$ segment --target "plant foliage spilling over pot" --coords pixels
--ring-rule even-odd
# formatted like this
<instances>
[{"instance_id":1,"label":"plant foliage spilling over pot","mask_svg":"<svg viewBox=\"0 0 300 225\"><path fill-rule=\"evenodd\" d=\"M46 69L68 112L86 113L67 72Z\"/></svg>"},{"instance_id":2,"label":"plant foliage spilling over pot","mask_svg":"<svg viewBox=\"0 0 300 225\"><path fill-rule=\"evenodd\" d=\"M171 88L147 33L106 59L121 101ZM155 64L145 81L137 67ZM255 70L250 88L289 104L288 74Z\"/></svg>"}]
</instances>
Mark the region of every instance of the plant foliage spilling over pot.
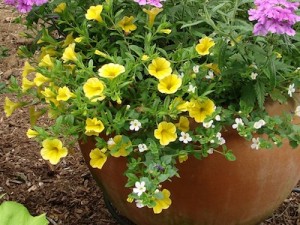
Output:
<instances>
[{"instance_id":1,"label":"plant foliage spilling over pot","mask_svg":"<svg viewBox=\"0 0 300 225\"><path fill-rule=\"evenodd\" d=\"M265 108L265 101L277 102L284 105L293 98L300 85L300 61L299 2L283 0L223 0L165 0L91 0L83 1L39 0L24 1L5 0L6 4L15 5L18 10L27 14L19 19L28 26L28 32L23 34L32 40L32 45L19 47L19 56L26 58L20 84L14 77L6 90L14 94L18 100L5 99L4 113L9 117L17 108L25 107L29 110L31 126L26 135L42 143L41 156L55 165L70 152L75 142L92 137L96 139L96 146L89 154L90 165L101 170L109 157L127 157L127 167L125 174L127 178L126 186L131 190L127 201L135 203L137 207L149 207L157 214L171 205L172 194L162 183L180 175L176 166L191 157L204 160L214 154L219 154L233 162L236 158L233 149L228 148L224 134L229 128L245 139L253 151L266 151L276 146L281 146L285 139L295 149L300 141L299 125L292 123L293 116L300 116L300 105L285 113L270 114ZM48 117L52 125L43 126L40 121Z\"/></svg>"}]
</instances>

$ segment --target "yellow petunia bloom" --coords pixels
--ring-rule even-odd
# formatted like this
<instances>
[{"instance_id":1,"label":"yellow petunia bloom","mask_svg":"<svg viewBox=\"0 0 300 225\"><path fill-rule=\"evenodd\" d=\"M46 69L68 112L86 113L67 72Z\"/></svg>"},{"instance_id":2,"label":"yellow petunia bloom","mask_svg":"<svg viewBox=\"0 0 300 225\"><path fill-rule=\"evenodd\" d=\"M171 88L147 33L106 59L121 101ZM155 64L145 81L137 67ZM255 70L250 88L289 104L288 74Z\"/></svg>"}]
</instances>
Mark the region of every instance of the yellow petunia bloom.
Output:
<instances>
[{"instance_id":1,"label":"yellow petunia bloom","mask_svg":"<svg viewBox=\"0 0 300 225\"><path fill-rule=\"evenodd\" d=\"M65 87L60 87L58 90L58 94L56 98L57 101L66 101L70 98L75 96L69 89L68 87L64 86Z\"/></svg>"},{"instance_id":2,"label":"yellow petunia bloom","mask_svg":"<svg viewBox=\"0 0 300 225\"><path fill-rule=\"evenodd\" d=\"M215 45L215 44L212 38L208 37L205 37L199 40L199 44L197 44L195 48L199 55L200 54L202 56L210 54L209 53L209 49Z\"/></svg>"},{"instance_id":3,"label":"yellow petunia bloom","mask_svg":"<svg viewBox=\"0 0 300 225\"><path fill-rule=\"evenodd\" d=\"M62 47L66 47L73 43L74 43L74 41L73 32L72 32L68 34L65 39L63 43Z\"/></svg>"},{"instance_id":4,"label":"yellow petunia bloom","mask_svg":"<svg viewBox=\"0 0 300 225\"><path fill-rule=\"evenodd\" d=\"M107 160L107 158L106 154L102 152L99 148L96 148L92 150L91 151L89 155L91 160L90 159L90 163L91 167L95 168L102 169L103 166Z\"/></svg>"},{"instance_id":5,"label":"yellow petunia bloom","mask_svg":"<svg viewBox=\"0 0 300 225\"><path fill-rule=\"evenodd\" d=\"M118 22L118 26L122 28L122 30L126 32L127 33L131 33L129 32L133 31L137 29L137 27L133 22L134 18L135 17L131 16L130 17L124 16L121 21Z\"/></svg>"},{"instance_id":6,"label":"yellow petunia bloom","mask_svg":"<svg viewBox=\"0 0 300 225\"><path fill-rule=\"evenodd\" d=\"M38 65L38 66L43 67L52 68L54 67L54 63L53 63L51 58L49 54L46 54L41 60Z\"/></svg>"},{"instance_id":7,"label":"yellow petunia bloom","mask_svg":"<svg viewBox=\"0 0 300 225\"><path fill-rule=\"evenodd\" d=\"M73 40L77 43L83 42L81 41L85 38L83 37L78 37Z\"/></svg>"},{"instance_id":8,"label":"yellow petunia bloom","mask_svg":"<svg viewBox=\"0 0 300 225\"><path fill-rule=\"evenodd\" d=\"M158 128L154 130L154 136L159 140L161 145L167 145L171 142L175 141L177 138L176 127L173 123L169 122L161 122L160 124L159 122Z\"/></svg>"},{"instance_id":9,"label":"yellow petunia bloom","mask_svg":"<svg viewBox=\"0 0 300 225\"><path fill-rule=\"evenodd\" d=\"M142 55L141 60L143 61L147 61L149 58L149 56L147 55Z\"/></svg>"},{"instance_id":10,"label":"yellow petunia bloom","mask_svg":"<svg viewBox=\"0 0 300 225\"><path fill-rule=\"evenodd\" d=\"M158 8L154 7L155 8L151 8L151 10L146 10L148 9L143 8L143 10L148 16L148 26L151 28L153 26L154 22L155 19L158 14L162 11L164 10L162 8Z\"/></svg>"},{"instance_id":11,"label":"yellow petunia bloom","mask_svg":"<svg viewBox=\"0 0 300 225\"><path fill-rule=\"evenodd\" d=\"M179 89L182 84L182 80L179 76L172 74L170 75L165 77L159 80L159 84L157 85L158 89L161 93L169 94L173 94L174 93Z\"/></svg>"},{"instance_id":12,"label":"yellow petunia bloom","mask_svg":"<svg viewBox=\"0 0 300 225\"><path fill-rule=\"evenodd\" d=\"M105 86L104 82L100 80L97 78L89 78L83 86L83 90L85 94L85 96L91 100L92 102L96 102L96 101L100 100L100 101L104 99L105 97L103 94L103 93Z\"/></svg>"},{"instance_id":13,"label":"yellow petunia bloom","mask_svg":"<svg viewBox=\"0 0 300 225\"><path fill-rule=\"evenodd\" d=\"M77 61L77 57L75 51L75 43L70 44L67 48L65 48L62 58L64 62L71 61Z\"/></svg>"},{"instance_id":14,"label":"yellow petunia bloom","mask_svg":"<svg viewBox=\"0 0 300 225\"><path fill-rule=\"evenodd\" d=\"M62 2L64 3L60 3L54 10L55 13L62 13L66 8L66 3Z\"/></svg>"},{"instance_id":15,"label":"yellow petunia bloom","mask_svg":"<svg viewBox=\"0 0 300 225\"><path fill-rule=\"evenodd\" d=\"M128 155L129 155L130 152L126 150L132 145L132 144L130 140L126 141L128 142L123 142L123 136L121 135L116 135L113 139L112 143L108 144L108 149L112 151L109 153L114 157L118 157L122 156L124 157ZM116 152L114 151L116 147L118 148Z\"/></svg>"},{"instance_id":16,"label":"yellow petunia bloom","mask_svg":"<svg viewBox=\"0 0 300 225\"><path fill-rule=\"evenodd\" d=\"M189 128L190 123L187 117L181 116L180 117L179 122L175 124L178 129L184 132L185 132L189 131L190 127Z\"/></svg>"},{"instance_id":17,"label":"yellow petunia bloom","mask_svg":"<svg viewBox=\"0 0 300 225\"><path fill-rule=\"evenodd\" d=\"M22 80L22 84L21 89L22 87L22 92L25 92L29 89L35 85L34 82L33 82L29 80L25 77L23 77Z\"/></svg>"},{"instance_id":18,"label":"yellow petunia bloom","mask_svg":"<svg viewBox=\"0 0 300 225\"><path fill-rule=\"evenodd\" d=\"M148 67L148 71L150 75L154 76L158 79L161 79L171 74L172 73L172 69L170 66L170 62L165 59L166 58L159 57L157 58L152 60L151 64Z\"/></svg>"},{"instance_id":19,"label":"yellow petunia bloom","mask_svg":"<svg viewBox=\"0 0 300 225\"><path fill-rule=\"evenodd\" d=\"M57 51L54 49L48 46L46 47L42 47L41 50L41 54L39 56L40 61L44 56L48 54L48 55L52 56L56 56L57 55Z\"/></svg>"},{"instance_id":20,"label":"yellow petunia bloom","mask_svg":"<svg viewBox=\"0 0 300 225\"><path fill-rule=\"evenodd\" d=\"M86 14L85 15L86 19L89 20L95 20L99 22L102 22L101 11L102 13L103 7L102 5L98 5L96 6L90 6L90 8L88 9Z\"/></svg>"},{"instance_id":21,"label":"yellow petunia bloom","mask_svg":"<svg viewBox=\"0 0 300 225\"><path fill-rule=\"evenodd\" d=\"M182 112L184 112L188 111L189 102L188 101L184 101L181 97L176 97L172 102L170 106L170 110L171 109L176 107L176 109Z\"/></svg>"},{"instance_id":22,"label":"yellow petunia bloom","mask_svg":"<svg viewBox=\"0 0 300 225\"><path fill-rule=\"evenodd\" d=\"M60 140L56 139L47 139L42 142L42 144L43 148L41 149L40 153L43 159L45 160L49 160L51 164L52 164L56 165L60 160L62 158L66 156L67 156L68 152L67 148L63 147L62 143Z\"/></svg>"},{"instance_id":23,"label":"yellow petunia bloom","mask_svg":"<svg viewBox=\"0 0 300 225\"><path fill-rule=\"evenodd\" d=\"M196 122L200 123L204 121L206 117L211 115L215 110L215 105L213 101L209 99L201 100L200 101L194 99L190 101L188 112L189 111L190 116L195 119Z\"/></svg>"},{"instance_id":24,"label":"yellow petunia bloom","mask_svg":"<svg viewBox=\"0 0 300 225\"><path fill-rule=\"evenodd\" d=\"M161 33L169 34L173 31L171 29L162 29L157 32Z\"/></svg>"},{"instance_id":25,"label":"yellow petunia bloom","mask_svg":"<svg viewBox=\"0 0 300 225\"><path fill-rule=\"evenodd\" d=\"M39 87L43 84L49 81L50 81L50 79L42 74L41 73L37 73L36 72L35 77L33 81L35 85Z\"/></svg>"},{"instance_id":26,"label":"yellow petunia bloom","mask_svg":"<svg viewBox=\"0 0 300 225\"><path fill-rule=\"evenodd\" d=\"M28 138L32 138L36 137L39 133L37 131L30 129L28 129L26 133L26 134Z\"/></svg>"},{"instance_id":27,"label":"yellow petunia bloom","mask_svg":"<svg viewBox=\"0 0 300 225\"><path fill-rule=\"evenodd\" d=\"M210 69L217 75L219 75L221 72L218 66L218 64L212 63L208 63L210 64L206 64L205 66Z\"/></svg>"},{"instance_id":28,"label":"yellow petunia bloom","mask_svg":"<svg viewBox=\"0 0 300 225\"><path fill-rule=\"evenodd\" d=\"M28 74L35 71L35 68L32 66L30 64L27 60L24 65L22 75L23 77L27 77Z\"/></svg>"},{"instance_id":29,"label":"yellow petunia bloom","mask_svg":"<svg viewBox=\"0 0 300 225\"><path fill-rule=\"evenodd\" d=\"M8 97L5 97L4 110L4 111L6 115L6 117L7 117L11 116L14 111L21 106L21 103L11 101Z\"/></svg>"},{"instance_id":30,"label":"yellow petunia bloom","mask_svg":"<svg viewBox=\"0 0 300 225\"><path fill-rule=\"evenodd\" d=\"M86 120L85 133L87 136L91 136L93 135L98 136L104 129L104 125L101 120L98 120L95 116L93 119L87 118Z\"/></svg>"},{"instance_id":31,"label":"yellow petunia bloom","mask_svg":"<svg viewBox=\"0 0 300 225\"><path fill-rule=\"evenodd\" d=\"M58 105L58 101L56 99L56 95L51 89L46 87L43 92L42 90L41 93L44 96L47 103L53 102L56 105Z\"/></svg>"},{"instance_id":32,"label":"yellow petunia bloom","mask_svg":"<svg viewBox=\"0 0 300 225\"><path fill-rule=\"evenodd\" d=\"M163 197L159 199L160 198L157 198L154 200L156 204L153 208L153 212L156 214L157 214L161 213L163 209L168 209L172 202L170 198L170 191L166 189L163 189L162 192Z\"/></svg>"},{"instance_id":33,"label":"yellow petunia bloom","mask_svg":"<svg viewBox=\"0 0 300 225\"><path fill-rule=\"evenodd\" d=\"M94 54L95 53L97 55L101 56L105 58L109 57L108 56L107 54L99 50L95 50Z\"/></svg>"},{"instance_id":34,"label":"yellow petunia bloom","mask_svg":"<svg viewBox=\"0 0 300 225\"><path fill-rule=\"evenodd\" d=\"M102 66L98 71L99 76L102 77L112 79L120 75L120 74L125 72L125 67L121 65L112 63L110 63Z\"/></svg>"}]
</instances>

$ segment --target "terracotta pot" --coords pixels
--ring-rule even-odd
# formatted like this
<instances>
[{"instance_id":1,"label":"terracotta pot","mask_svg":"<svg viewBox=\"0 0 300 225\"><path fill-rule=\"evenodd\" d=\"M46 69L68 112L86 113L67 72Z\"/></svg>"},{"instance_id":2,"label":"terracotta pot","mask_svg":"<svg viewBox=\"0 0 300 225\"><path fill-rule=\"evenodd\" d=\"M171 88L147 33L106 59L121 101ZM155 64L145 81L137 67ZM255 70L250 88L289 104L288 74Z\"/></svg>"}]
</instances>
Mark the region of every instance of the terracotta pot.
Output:
<instances>
[{"instance_id":1,"label":"terracotta pot","mask_svg":"<svg viewBox=\"0 0 300 225\"><path fill-rule=\"evenodd\" d=\"M280 148L275 148L271 150L254 150L250 148L251 143L240 137L234 130L223 133L228 148L232 149L237 158L234 162L227 161L224 157L216 153L203 160L198 160L192 157L187 161L178 165L180 178L175 178L170 182L164 182L163 187L171 191L172 204L170 208L157 215L153 213L152 209L145 208L139 209L133 204L126 201L129 190L125 188L126 178L123 174L126 167L126 159L110 157L101 170L89 167L93 176L114 205L120 213L138 225L225 225L246 224L253 225L263 220L273 212L289 194L300 178L300 149L294 150L286 143ZM94 140L90 139L85 143L80 141L80 147L85 160L89 164L89 153L94 147ZM272 104L271 111L276 110Z\"/></svg>"}]
</instances>

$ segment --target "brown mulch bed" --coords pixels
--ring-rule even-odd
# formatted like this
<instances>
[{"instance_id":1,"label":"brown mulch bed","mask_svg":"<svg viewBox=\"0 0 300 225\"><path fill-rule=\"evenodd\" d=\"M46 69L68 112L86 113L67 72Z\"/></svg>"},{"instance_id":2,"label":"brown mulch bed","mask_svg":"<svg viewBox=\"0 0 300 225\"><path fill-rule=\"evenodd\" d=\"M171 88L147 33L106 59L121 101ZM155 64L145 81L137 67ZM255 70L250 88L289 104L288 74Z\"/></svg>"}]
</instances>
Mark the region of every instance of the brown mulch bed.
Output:
<instances>
[{"instance_id":1,"label":"brown mulch bed","mask_svg":"<svg viewBox=\"0 0 300 225\"><path fill-rule=\"evenodd\" d=\"M8 118L5 117L3 110L3 102L6 95L0 94L0 101L0 196L5 193L5 195L0 201L0 203L5 200L13 200L24 204L34 216L46 212L51 225L117 225L117 222L112 217L105 206L101 192L95 183L85 165L82 157L77 151L73 154L65 159L57 167L50 167L46 162L42 160L39 154L40 146L35 142L27 138L25 134L29 127L28 120L28 113L25 111L19 111ZM16 57L17 47L25 42L18 34L25 29L19 25L12 22L17 17L17 13L12 13L11 8L7 7L0 3L0 54L3 46L8 49L8 56L0 59L0 82L7 82L11 76L19 76L23 65L23 61ZM272 216L260 225L281 224L300 225L299 212L300 194L296 193L292 193Z\"/></svg>"}]
</instances>

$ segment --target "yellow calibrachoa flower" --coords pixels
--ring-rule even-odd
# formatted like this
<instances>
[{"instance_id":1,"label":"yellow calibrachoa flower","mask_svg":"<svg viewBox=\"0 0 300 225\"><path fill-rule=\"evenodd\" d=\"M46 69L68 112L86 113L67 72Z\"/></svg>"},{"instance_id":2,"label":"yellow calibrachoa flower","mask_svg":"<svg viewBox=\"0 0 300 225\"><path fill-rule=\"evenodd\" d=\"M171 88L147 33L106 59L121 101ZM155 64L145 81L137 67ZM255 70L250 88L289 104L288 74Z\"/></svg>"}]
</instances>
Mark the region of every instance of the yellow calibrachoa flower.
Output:
<instances>
[{"instance_id":1,"label":"yellow calibrachoa flower","mask_svg":"<svg viewBox=\"0 0 300 225\"><path fill-rule=\"evenodd\" d=\"M199 44L197 44L195 48L198 53L198 54L202 55L202 56L210 54L209 53L209 49L215 45L215 44L212 38L208 37L205 37L199 40Z\"/></svg>"},{"instance_id":2,"label":"yellow calibrachoa flower","mask_svg":"<svg viewBox=\"0 0 300 225\"><path fill-rule=\"evenodd\" d=\"M25 77L23 77L22 80L22 84L21 89L22 87L22 92L25 92L29 89L35 85L34 82L33 82L29 80Z\"/></svg>"},{"instance_id":3,"label":"yellow calibrachoa flower","mask_svg":"<svg viewBox=\"0 0 300 225\"><path fill-rule=\"evenodd\" d=\"M162 29L157 32L161 33L169 34L173 31L171 29Z\"/></svg>"},{"instance_id":4,"label":"yellow calibrachoa flower","mask_svg":"<svg viewBox=\"0 0 300 225\"><path fill-rule=\"evenodd\" d=\"M178 76L174 74L172 74L170 75L165 77L159 80L159 84L157 85L158 89L161 93L170 94L172 94L176 92L180 87L182 83L182 79Z\"/></svg>"},{"instance_id":5,"label":"yellow calibrachoa flower","mask_svg":"<svg viewBox=\"0 0 300 225\"><path fill-rule=\"evenodd\" d=\"M98 5L96 6L90 6L90 8L88 9L86 14L85 15L86 19L89 20L95 20L99 22L102 22L102 18L101 15L100 15L103 9L103 6L102 5Z\"/></svg>"},{"instance_id":6,"label":"yellow calibrachoa flower","mask_svg":"<svg viewBox=\"0 0 300 225\"><path fill-rule=\"evenodd\" d=\"M43 92L42 90L41 93L44 96L47 103L53 102L56 105L58 105L58 101L56 99L56 95L50 88L46 87Z\"/></svg>"},{"instance_id":7,"label":"yellow calibrachoa flower","mask_svg":"<svg viewBox=\"0 0 300 225\"><path fill-rule=\"evenodd\" d=\"M132 144L130 140L127 142L122 143L123 136L121 135L117 135L113 138L113 142L112 144L108 144L108 149L111 150L110 154L114 157L118 157L122 156L124 157L128 155L129 155L129 151L126 150L132 145ZM117 145L118 149L116 152L112 152Z\"/></svg>"},{"instance_id":8,"label":"yellow calibrachoa flower","mask_svg":"<svg viewBox=\"0 0 300 225\"><path fill-rule=\"evenodd\" d=\"M175 124L178 129L184 132L185 132L189 131L190 127L189 128L190 123L187 117L183 116L180 116L179 122Z\"/></svg>"},{"instance_id":9,"label":"yellow calibrachoa flower","mask_svg":"<svg viewBox=\"0 0 300 225\"><path fill-rule=\"evenodd\" d=\"M101 133L104 129L104 125L101 120L98 120L95 116L93 119L87 118L86 120L85 133L87 136L91 136L93 135L98 136L100 132Z\"/></svg>"},{"instance_id":10,"label":"yellow calibrachoa flower","mask_svg":"<svg viewBox=\"0 0 300 225\"><path fill-rule=\"evenodd\" d=\"M59 101L66 101L70 98L75 96L69 89L68 87L64 86L65 87L60 87L58 90L58 94L56 98L58 102Z\"/></svg>"},{"instance_id":11,"label":"yellow calibrachoa flower","mask_svg":"<svg viewBox=\"0 0 300 225\"><path fill-rule=\"evenodd\" d=\"M41 60L45 55L49 54L51 56L55 56L57 55L57 51L51 47L47 46L48 47L41 47L41 54L39 56L39 60Z\"/></svg>"},{"instance_id":12,"label":"yellow calibrachoa flower","mask_svg":"<svg viewBox=\"0 0 300 225\"><path fill-rule=\"evenodd\" d=\"M77 61L77 57L75 51L75 43L70 44L65 50L64 50L62 58L64 62L71 61Z\"/></svg>"},{"instance_id":13,"label":"yellow calibrachoa flower","mask_svg":"<svg viewBox=\"0 0 300 225\"><path fill-rule=\"evenodd\" d=\"M104 82L100 80L97 78L89 78L83 86L83 90L85 94L86 97L89 98L92 102L96 102L98 100L102 101L105 97L103 94L103 93L105 86Z\"/></svg>"},{"instance_id":14,"label":"yellow calibrachoa flower","mask_svg":"<svg viewBox=\"0 0 300 225\"><path fill-rule=\"evenodd\" d=\"M172 69L170 66L170 62L165 59L166 58L159 57L154 59L153 59L151 63L148 67L148 71L150 75L154 76L158 79L161 79L171 74L172 73Z\"/></svg>"},{"instance_id":15,"label":"yellow calibrachoa flower","mask_svg":"<svg viewBox=\"0 0 300 225\"><path fill-rule=\"evenodd\" d=\"M28 138L32 138L36 137L39 133L37 131L30 129L28 129L26 134Z\"/></svg>"},{"instance_id":16,"label":"yellow calibrachoa flower","mask_svg":"<svg viewBox=\"0 0 300 225\"><path fill-rule=\"evenodd\" d=\"M133 22L134 18L135 17L131 16L130 17L124 16L121 21L118 22L118 26L122 28L122 30L126 32L127 33L131 33L129 32L133 31L137 29L137 27Z\"/></svg>"},{"instance_id":17,"label":"yellow calibrachoa flower","mask_svg":"<svg viewBox=\"0 0 300 225\"><path fill-rule=\"evenodd\" d=\"M147 61L149 58L149 56L144 54L143 56L142 54L141 60L143 61Z\"/></svg>"},{"instance_id":18,"label":"yellow calibrachoa flower","mask_svg":"<svg viewBox=\"0 0 300 225\"><path fill-rule=\"evenodd\" d=\"M169 122L162 122L158 124L158 128L154 130L154 134L155 138L159 139L161 145L167 145L171 142L175 141L177 138L176 127L173 123Z\"/></svg>"},{"instance_id":19,"label":"yellow calibrachoa flower","mask_svg":"<svg viewBox=\"0 0 300 225\"><path fill-rule=\"evenodd\" d=\"M182 112L184 112L188 111L189 102L188 101L184 101L181 97L176 97L172 102L170 106L170 110L171 109L175 107L176 107L176 109Z\"/></svg>"},{"instance_id":20,"label":"yellow calibrachoa flower","mask_svg":"<svg viewBox=\"0 0 300 225\"><path fill-rule=\"evenodd\" d=\"M148 16L148 24L150 28L153 26L154 22L155 19L158 14L162 11L164 10L162 8L158 8L154 7L155 8L151 8L151 10L146 10L148 9L143 8L143 10Z\"/></svg>"},{"instance_id":21,"label":"yellow calibrachoa flower","mask_svg":"<svg viewBox=\"0 0 300 225\"><path fill-rule=\"evenodd\" d=\"M22 76L25 77L30 73L35 71L35 68L33 66L32 67L28 61L26 61L23 68Z\"/></svg>"},{"instance_id":22,"label":"yellow calibrachoa flower","mask_svg":"<svg viewBox=\"0 0 300 225\"><path fill-rule=\"evenodd\" d=\"M74 41L73 32L72 32L68 34L65 39L63 43L62 47L66 47L73 43L74 43Z\"/></svg>"},{"instance_id":23,"label":"yellow calibrachoa flower","mask_svg":"<svg viewBox=\"0 0 300 225\"><path fill-rule=\"evenodd\" d=\"M83 37L78 37L73 40L77 43L83 42L81 41L85 38Z\"/></svg>"},{"instance_id":24,"label":"yellow calibrachoa flower","mask_svg":"<svg viewBox=\"0 0 300 225\"><path fill-rule=\"evenodd\" d=\"M94 54L95 53L97 55L101 56L105 58L109 57L108 56L107 54L99 50L95 50Z\"/></svg>"},{"instance_id":25,"label":"yellow calibrachoa flower","mask_svg":"<svg viewBox=\"0 0 300 225\"><path fill-rule=\"evenodd\" d=\"M4 111L6 115L6 117L7 117L11 116L14 111L21 106L21 103L11 101L8 97L5 97L4 110Z\"/></svg>"},{"instance_id":26,"label":"yellow calibrachoa flower","mask_svg":"<svg viewBox=\"0 0 300 225\"><path fill-rule=\"evenodd\" d=\"M160 199L157 198L154 200L156 204L153 208L153 212L156 214L157 214L161 213L163 209L168 209L172 202L170 198L170 191L166 189L163 189L162 191L163 197Z\"/></svg>"},{"instance_id":27,"label":"yellow calibrachoa flower","mask_svg":"<svg viewBox=\"0 0 300 225\"><path fill-rule=\"evenodd\" d=\"M36 72L35 77L33 81L36 86L38 86L38 87L47 82L51 80L50 79L42 74L41 73L37 73Z\"/></svg>"},{"instance_id":28,"label":"yellow calibrachoa flower","mask_svg":"<svg viewBox=\"0 0 300 225\"><path fill-rule=\"evenodd\" d=\"M46 54L41 60L38 65L38 66L43 67L53 68L54 67L54 63L53 63L51 58L49 54Z\"/></svg>"},{"instance_id":29,"label":"yellow calibrachoa flower","mask_svg":"<svg viewBox=\"0 0 300 225\"><path fill-rule=\"evenodd\" d=\"M59 162L61 158L65 157L68 153L68 152L67 148L63 147L62 142L58 139L47 139L42 142L42 144L43 148L41 149L40 153L43 159L51 161L50 162L50 163L55 165Z\"/></svg>"},{"instance_id":30,"label":"yellow calibrachoa flower","mask_svg":"<svg viewBox=\"0 0 300 225\"><path fill-rule=\"evenodd\" d=\"M54 10L55 13L61 13L65 10L66 6L66 3L64 2L62 3L60 3Z\"/></svg>"},{"instance_id":31,"label":"yellow calibrachoa flower","mask_svg":"<svg viewBox=\"0 0 300 225\"><path fill-rule=\"evenodd\" d=\"M98 71L99 76L102 77L112 79L120 75L120 74L125 72L125 67L121 65L112 63L110 63L102 66Z\"/></svg>"},{"instance_id":32,"label":"yellow calibrachoa flower","mask_svg":"<svg viewBox=\"0 0 300 225\"><path fill-rule=\"evenodd\" d=\"M210 63L208 64L205 65L205 66L210 69L217 75L219 75L221 72L218 66L218 64Z\"/></svg>"},{"instance_id":33,"label":"yellow calibrachoa flower","mask_svg":"<svg viewBox=\"0 0 300 225\"><path fill-rule=\"evenodd\" d=\"M102 169L103 166L107 160L107 157L105 153L98 148L96 148L92 150L91 151L89 155L91 159L90 162L91 167L95 168Z\"/></svg>"},{"instance_id":34,"label":"yellow calibrachoa flower","mask_svg":"<svg viewBox=\"0 0 300 225\"><path fill-rule=\"evenodd\" d=\"M196 100L194 99L190 101L188 112L189 111L190 116L195 119L196 122L200 123L204 121L206 117L211 115L215 110L215 105L213 101L209 99L201 100Z\"/></svg>"}]
</instances>

